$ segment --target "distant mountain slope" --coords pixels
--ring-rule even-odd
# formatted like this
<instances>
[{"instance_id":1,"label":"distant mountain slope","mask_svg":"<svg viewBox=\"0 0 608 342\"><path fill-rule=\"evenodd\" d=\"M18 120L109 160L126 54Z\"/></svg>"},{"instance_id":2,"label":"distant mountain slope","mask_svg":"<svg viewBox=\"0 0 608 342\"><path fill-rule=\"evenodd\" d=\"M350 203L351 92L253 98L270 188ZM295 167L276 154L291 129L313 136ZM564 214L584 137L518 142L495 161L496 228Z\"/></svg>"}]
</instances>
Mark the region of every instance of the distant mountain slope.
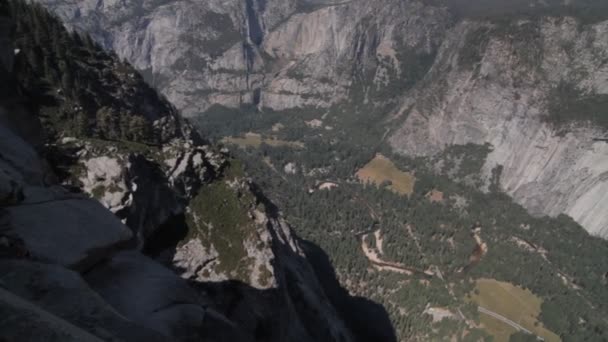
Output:
<instances>
[{"instance_id":1,"label":"distant mountain slope","mask_svg":"<svg viewBox=\"0 0 608 342\"><path fill-rule=\"evenodd\" d=\"M346 98L354 76L365 82L374 82L381 88L396 86L400 89L416 80L428 64L425 60L434 53L449 22L449 15L444 9L424 6L418 2L386 0L370 2L358 1L247 1L235 0L192 3L188 1L154 2L136 1L128 4L105 1L99 2L85 1L47 0L41 2L63 18L69 25L91 33L105 47L116 51L139 69L148 72L148 79L188 116L198 115L215 103L235 108L243 104L253 104L276 109L310 106L325 108Z\"/></svg>"}]
</instances>

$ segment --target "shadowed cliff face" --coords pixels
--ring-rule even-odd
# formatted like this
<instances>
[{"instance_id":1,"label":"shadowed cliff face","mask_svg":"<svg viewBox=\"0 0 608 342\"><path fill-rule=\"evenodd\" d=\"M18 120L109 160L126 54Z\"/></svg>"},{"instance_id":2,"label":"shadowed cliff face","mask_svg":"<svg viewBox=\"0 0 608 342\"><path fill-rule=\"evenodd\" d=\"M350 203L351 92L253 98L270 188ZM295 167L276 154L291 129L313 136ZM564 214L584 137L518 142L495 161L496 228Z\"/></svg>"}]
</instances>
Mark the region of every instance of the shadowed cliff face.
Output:
<instances>
[{"instance_id":1,"label":"shadowed cliff face","mask_svg":"<svg viewBox=\"0 0 608 342\"><path fill-rule=\"evenodd\" d=\"M264 34L263 30L262 25L258 20L259 16L258 13L263 13L265 10L265 0L255 1L257 0L246 0L246 10L247 18L249 33L249 38L255 45L259 46L262 42L264 38Z\"/></svg>"},{"instance_id":2,"label":"shadowed cliff face","mask_svg":"<svg viewBox=\"0 0 608 342\"><path fill-rule=\"evenodd\" d=\"M380 305L368 299L360 297L353 297L349 295L347 290L340 285L327 254L321 248L308 241L302 243L307 258L313 267L315 273L328 297L347 325L357 338L356 340L361 342L368 341L376 341L397 342L394 329L390 320L384 308Z\"/></svg>"},{"instance_id":3,"label":"shadowed cliff face","mask_svg":"<svg viewBox=\"0 0 608 342\"><path fill-rule=\"evenodd\" d=\"M235 108L243 104L255 104L266 108L283 109L307 106L327 107L347 97L353 73L373 74L378 66L381 74L391 73L409 62L396 52L403 48L414 54L432 54L443 34L447 13L441 8L424 7L421 3L386 0L371 2L359 1L260 1L252 0L196 3L178 1L150 6L136 5L121 5L105 2L94 4L84 1L45 0L41 2L56 12L68 25L90 32L99 41L133 63L138 69L146 71L155 85L187 116L199 115L215 103ZM389 61L385 66L379 67L378 58Z\"/></svg>"}]
</instances>

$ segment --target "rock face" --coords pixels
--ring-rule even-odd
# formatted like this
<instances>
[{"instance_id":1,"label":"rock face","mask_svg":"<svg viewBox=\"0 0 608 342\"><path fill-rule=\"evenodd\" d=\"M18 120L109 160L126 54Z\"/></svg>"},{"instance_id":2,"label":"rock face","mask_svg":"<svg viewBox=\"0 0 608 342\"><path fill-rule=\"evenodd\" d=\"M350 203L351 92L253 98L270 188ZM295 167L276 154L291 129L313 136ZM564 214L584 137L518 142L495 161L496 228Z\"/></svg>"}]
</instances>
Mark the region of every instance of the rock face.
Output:
<instances>
[{"instance_id":1,"label":"rock face","mask_svg":"<svg viewBox=\"0 0 608 342\"><path fill-rule=\"evenodd\" d=\"M128 4L105 1L40 0L72 26L90 32L102 43L150 74L151 81L188 116L197 116L214 104L236 107L242 104L252 104L277 110L308 107L325 108L343 103L362 85L364 102L397 104L386 111L387 117L395 113L406 121L389 137L390 145L398 152L416 156L431 156L454 144L492 144L492 150L484 167L484 175L488 182L494 169L502 165L500 187L533 213L551 215L568 214L594 235L608 237L608 218L603 214L606 210L606 142L593 140L604 135L600 127L579 122L565 128L549 124L544 119L559 100L553 93L563 84L578 92L567 96L589 98L605 95L608 90L606 79L606 8L605 4L585 2L579 5L592 6L597 11L589 22L589 15L576 17L578 3L563 6L557 1L474 2L450 1L434 6L415 1L227 1L196 4L185 1L159 2L136 1ZM577 107L567 108L576 116ZM527 10L531 15L517 16Z\"/></svg>"},{"instance_id":2,"label":"rock face","mask_svg":"<svg viewBox=\"0 0 608 342\"><path fill-rule=\"evenodd\" d=\"M0 262L2 273L1 279L5 293L1 297L6 300L12 299L16 302L20 300L24 307L30 306L53 326L61 325L66 326L69 332L76 335L75 340L82 340L85 335L87 340L131 340L150 339L154 341L160 341L164 340L160 335L151 330L136 325L122 317L95 292L89 286L78 273L56 265L35 262L27 260L4 260ZM4 325L3 333L7 331L10 325ZM53 336L45 334L40 336ZM69 302L70 299L78 299Z\"/></svg>"},{"instance_id":3,"label":"rock face","mask_svg":"<svg viewBox=\"0 0 608 342\"><path fill-rule=\"evenodd\" d=\"M567 127L556 127L545 119L551 115L551 105L561 100L553 95L557 84L570 84L583 92L587 98L597 98L608 93L608 83L605 76L608 72L605 61L608 56L608 45L603 37L608 29L608 21L582 27L574 18L543 18L529 21L515 21L499 25L486 22L463 22L456 26L441 48L433 68L421 86L412 91L402 109L409 112L404 124L391 136L390 143L399 152L419 156L433 155L450 145L491 144L492 150L487 157L483 170L485 178L489 181L495 168L501 166L500 187L534 214L556 216L562 213L568 214L594 235L608 237L608 218L604 214L608 208L608 143L596 139L604 136L604 129L584 121L569 123ZM469 65L463 61L470 46L460 38L480 33L484 42L474 63ZM577 115L575 106L570 106L570 114ZM526 43L518 42L519 37L528 37Z\"/></svg>"},{"instance_id":4,"label":"rock face","mask_svg":"<svg viewBox=\"0 0 608 342\"><path fill-rule=\"evenodd\" d=\"M107 48L112 49L139 69L146 70L152 83L159 89L187 116L196 116L215 104L236 107L243 104L253 104L278 110L304 106L327 107L347 97L353 74L374 79L375 83L387 85L395 74L409 79L403 64L417 62L420 56L431 54L438 44L447 21L447 12L439 8L426 7L417 2L375 1L271 1L241 0L201 2L177 1L152 2L140 0L134 2L41 0L68 24L90 33ZM367 76L366 71L378 67L378 71Z\"/></svg>"},{"instance_id":5,"label":"rock face","mask_svg":"<svg viewBox=\"0 0 608 342\"><path fill-rule=\"evenodd\" d=\"M150 338L154 340L163 340L163 334L154 327L148 329L140 327L123 317L102 299L81 277L77 272L91 271L104 260L111 259L118 250L125 248L132 235L131 231L100 204L81 195L70 193L58 185L44 184L50 171L36 167L44 163L26 142L3 127L2 137L3 149L16 152L10 155L11 161L28 160L32 162L25 168L13 168L4 164L0 168L1 172L7 175L11 184L16 184L21 194L9 203L4 203L0 209L0 250L3 288L0 296L7 311L2 314L10 319L2 321L1 336L10 340L31 340L37 332L53 340L93 340ZM178 277L173 275L173 282L183 281ZM9 194L3 192L0 197L7 198ZM2 155L2 162L10 161Z\"/></svg>"},{"instance_id":6,"label":"rock face","mask_svg":"<svg viewBox=\"0 0 608 342\"><path fill-rule=\"evenodd\" d=\"M93 201L89 200L64 199L47 192L48 202L39 204L23 202L18 206L7 208L6 213L9 217L9 225L14 229L14 233L19 239L23 240L27 249L32 251L34 257L69 267L83 269L97 262L105 255L104 250L115 249L130 239L132 235L130 230L123 225L114 217L108 216L106 210ZM82 229L83 222L94 220L104 230L88 230ZM48 243L56 239L57 243ZM56 229L46 229L50 226Z\"/></svg>"},{"instance_id":7,"label":"rock face","mask_svg":"<svg viewBox=\"0 0 608 342\"><path fill-rule=\"evenodd\" d=\"M108 263L99 266L86 274L86 278L92 288L104 298L117 310L138 324L158 331L167 336L175 336L180 339L195 338L189 335L199 327L205 316L205 308L206 304L188 284L175 276L170 270L134 251L117 253Z\"/></svg>"},{"instance_id":8,"label":"rock face","mask_svg":"<svg viewBox=\"0 0 608 342\"><path fill-rule=\"evenodd\" d=\"M0 338L12 341L35 340L41 336L53 341L115 340L254 341L351 341L350 333L329 303L290 229L274 206L264 198L229 155L205 144L162 98L149 90L131 89L133 97L157 106L140 106L137 115L146 119L156 138L156 144L122 139L110 140L97 136L49 136L45 144L34 148L26 133L40 126L36 111L22 104L32 102L25 80L23 73L23 60L18 60L21 66L12 71L0 65L0 80L17 100L0 97L0 113L9 113L0 120L0 305L3 319L0 323ZM127 76L133 81L127 88L115 74L125 69L103 69L116 83L104 85L94 97L120 99L118 89L137 87L136 76ZM118 66L117 58L92 49L89 55L102 56L108 65ZM78 60L85 70L96 70L91 60ZM133 118L134 113L124 110L121 117ZM59 95L56 102L68 101ZM28 116L9 115L14 111ZM0 36L0 42L12 37Z\"/></svg>"}]
</instances>

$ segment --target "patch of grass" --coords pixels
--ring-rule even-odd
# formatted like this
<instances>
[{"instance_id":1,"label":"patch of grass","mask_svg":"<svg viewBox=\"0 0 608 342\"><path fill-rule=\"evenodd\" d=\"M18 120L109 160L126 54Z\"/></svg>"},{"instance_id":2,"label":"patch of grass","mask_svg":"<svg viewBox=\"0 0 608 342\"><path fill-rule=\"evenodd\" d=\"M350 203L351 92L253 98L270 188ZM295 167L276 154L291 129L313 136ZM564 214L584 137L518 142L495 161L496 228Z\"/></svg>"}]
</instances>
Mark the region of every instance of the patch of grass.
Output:
<instances>
[{"instance_id":1,"label":"patch of grass","mask_svg":"<svg viewBox=\"0 0 608 342\"><path fill-rule=\"evenodd\" d=\"M112 148L116 148L119 153L129 154L129 153L145 155L147 156L154 152L161 150L157 146L123 140L107 140L92 138L86 138L81 140L90 144L93 148L102 149Z\"/></svg>"},{"instance_id":2,"label":"patch of grass","mask_svg":"<svg viewBox=\"0 0 608 342\"><path fill-rule=\"evenodd\" d=\"M537 296L530 291L519 287L512 284L491 279L479 279L476 283L475 291L471 294L472 301L484 308L497 313L517 323L541 337L549 342L556 341L561 341L560 337L548 330L537 320L541 312L542 299ZM480 312L480 319L485 329L494 336L496 341L503 341L508 342L510 335L516 332L514 328L497 319Z\"/></svg>"},{"instance_id":3,"label":"patch of grass","mask_svg":"<svg viewBox=\"0 0 608 342\"><path fill-rule=\"evenodd\" d=\"M388 185L389 189L401 195L409 195L413 193L415 181L415 177L410 173L399 170L391 160L381 155L378 155L355 174L362 182L370 182L375 184L378 186Z\"/></svg>"},{"instance_id":4,"label":"patch of grass","mask_svg":"<svg viewBox=\"0 0 608 342\"><path fill-rule=\"evenodd\" d=\"M511 335L517 332L518 330L510 326L491 316L481 313L480 314L480 323L487 332L490 333L493 338L493 341L500 342L508 342Z\"/></svg>"},{"instance_id":5,"label":"patch of grass","mask_svg":"<svg viewBox=\"0 0 608 342\"><path fill-rule=\"evenodd\" d=\"M122 191L122 190L117 184L113 183L108 187L108 191L113 194Z\"/></svg>"},{"instance_id":6,"label":"patch of grass","mask_svg":"<svg viewBox=\"0 0 608 342\"><path fill-rule=\"evenodd\" d=\"M99 200L103 198L106 192L106 187L103 185L99 185L92 189L92 195L95 199Z\"/></svg>"},{"instance_id":7,"label":"patch of grass","mask_svg":"<svg viewBox=\"0 0 608 342\"><path fill-rule=\"evenodd\" d=\"M236 159L230 159L227 167L225 168L224 173L224 178L229 180L238 179L246 177L246 175L244 169L243 164L240 160Z\"/></svg>"}]
</instances>

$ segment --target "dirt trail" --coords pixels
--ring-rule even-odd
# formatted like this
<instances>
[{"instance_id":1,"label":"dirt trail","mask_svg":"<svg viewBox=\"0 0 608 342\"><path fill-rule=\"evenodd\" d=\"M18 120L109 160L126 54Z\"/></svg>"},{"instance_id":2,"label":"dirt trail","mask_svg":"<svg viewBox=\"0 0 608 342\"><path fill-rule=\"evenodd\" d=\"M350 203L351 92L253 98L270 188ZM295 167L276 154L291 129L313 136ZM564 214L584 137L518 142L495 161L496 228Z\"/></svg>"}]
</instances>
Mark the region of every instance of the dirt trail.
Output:
<instances>
[{"instance_id":1,"label":"dirt trail","mask_svg":"<svg viewBox=\"0 0 608 342\"><path fill-rule=\"evenodd\" d=\"M536 336L534 333L517 323L497 313L480 306L479 305L478 310L479 312L490 316L516 329L519 331L522 331L528 334ZM539 338L538 335L537 338Z\"/></svg>"},{"instance_id":2,"label":"dirt trail","mask_svg":"<svg viewBox=\"0 0 608 342\"><path fill-rule=\"evenodd\" d=\"M382 254L383 248L383 240L381 236L381 230L377 229L373 234L376 239L376 244L377 248L370 247L367 240L371 233L361 235L361 247L364 254L376 269L389 271L409 275L419 274L427 277L434 276L434 274L428 271L424 271L409 267L399 263L387 261L382 259L379 254Z\"/></svg>"},{"instance_id":3,"label":"dirt trail","mask_svg":"<svg viewBox=\"0 0 608 342\"><path fill-rule=\"evenodd\" d=\"M384 261L378 256L378 252L374 249L369 246L367 242L367 238L370 234L366 234L361 237L361 247L365 256L372 264L376 269L390 271L403 274L410 275L414 273L400 265Z\"/></svg>"},{"instance_id":4,"label":"dirt trail","mask_svg":"<svg viewBox=\"0 0 608 342\"><path fill-rule=\"evenodd\" d=\"M383 245L383 239L380 228L374 232L374 236L376 240L376 246L380 254L384 254Z\"/></svg>"},{"instance_id":5,"label":"dirt trail","mask_svg":"<svg viewBox=\"0 0 608 342\"><path fill-rule=\"evenodd\" d=\"M414 242L419 253L422 254L423 254L422 248L420 244L419 240L415 235L413 231L412 227L410 224L406 224L405 227L406 230L411 238Z\"/></svg>"}]
</instances>

